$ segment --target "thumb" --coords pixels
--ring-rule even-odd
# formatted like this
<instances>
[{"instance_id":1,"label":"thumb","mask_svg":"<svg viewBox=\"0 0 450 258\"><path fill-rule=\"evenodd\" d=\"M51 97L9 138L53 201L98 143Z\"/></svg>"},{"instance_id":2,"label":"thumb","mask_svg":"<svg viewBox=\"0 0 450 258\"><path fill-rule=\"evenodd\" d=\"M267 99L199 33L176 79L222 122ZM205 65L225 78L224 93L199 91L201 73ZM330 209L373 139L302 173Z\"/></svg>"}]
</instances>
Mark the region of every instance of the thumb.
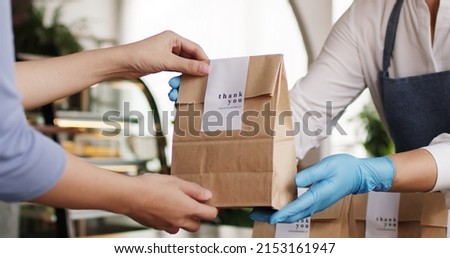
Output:
<instances>
[{"instance_id":1,"label":"thumb","mask_svg":"<svg viewBox=\"0 0 450 258\"><path fill-rule=\"evenodd\" d=\"M199 185L195 183L183 181L181 185L180 189L186 194L192 198L200 202L204 202L209 200L212 196L212 194L208 189L204 188Z\"/></svg>"},{"instance_id":2,"label":"thumb","mask_svg":"<svg viewBox=\"0 0 450 258\"><path fill-rule=\"evenodd\" d=\"M197 76L205 76L209 74L209 64L204 61L199 61L197 60L184 58L176 55L173 55L170 62L171 66L169 68L172 70Z\"/></svg>"}]
</instances>

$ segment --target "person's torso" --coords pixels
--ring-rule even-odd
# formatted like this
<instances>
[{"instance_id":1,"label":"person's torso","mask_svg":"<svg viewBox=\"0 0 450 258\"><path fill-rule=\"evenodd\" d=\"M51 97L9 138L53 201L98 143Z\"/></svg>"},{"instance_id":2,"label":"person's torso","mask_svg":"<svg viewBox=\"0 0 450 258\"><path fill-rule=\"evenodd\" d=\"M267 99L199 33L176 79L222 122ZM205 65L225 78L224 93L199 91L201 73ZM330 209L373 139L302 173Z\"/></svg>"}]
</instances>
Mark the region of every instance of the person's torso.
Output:
<instances>
[{"instance_id":1,"label":"person's torso","mask_svg":"<svg viewBox=\"0 0 450 258\"><path fill-rule=\"evenodd\" d=\"M0 73L0 115L2 118L2 123L0 123L0 132L3 126L8 126L8 117L22 109L20 96L15 85L15 65L14 48L11 11L10 6L10 0L0 0Z\"/></svg>"},{"instance_id":2,"label":"person's torso","mask_svg":"<svg viewBox=\"0 0 450 258\"><path fill-rule=\"evenodd\" d=\"M401 152L428 146L433 139L441 134L450 132L450 118L447 117L450 112L450 105L448 105L450 98L450 70L444 71L434 72L398 78L394 78L390 75L389 68L391 64L394 49L396 45L396 38L400 17L404 7L405 0L396 0L396 3L391 13L385 35L385 40L383 56L383 66L380 75L380 87L382 104L386 121L389 126L391 136L394 141L397 152Z\"/></svg>"},{"instance_id":3,"label":"person's torso","mask_svg":"<svg viewBox=\"0 0 450 258\"><path fill-rule=\"evenodd\" d=\"M441 1L437 17L433 45L431 40L430 17L429 10L424 0L405 0L399 18L393 52L389 69L390 78L400 78L427 74L450 70L450 51L444 51L450 48L450 1ZM369 88L376 107L385 125L389 127L386 122L382 103L379 74L383 67L383 53L387 26L396 0L357 0L352 7L350 19L352 24L366 84Z\"/></svg>"}]
</instances>

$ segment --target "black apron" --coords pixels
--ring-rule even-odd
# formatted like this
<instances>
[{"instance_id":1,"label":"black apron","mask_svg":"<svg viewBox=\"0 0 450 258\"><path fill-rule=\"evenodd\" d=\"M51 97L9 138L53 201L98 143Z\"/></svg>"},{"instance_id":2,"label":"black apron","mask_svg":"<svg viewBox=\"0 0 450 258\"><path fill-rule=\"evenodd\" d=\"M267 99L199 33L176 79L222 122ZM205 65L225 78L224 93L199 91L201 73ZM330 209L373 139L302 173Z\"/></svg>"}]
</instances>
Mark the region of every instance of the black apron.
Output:
<instances>
[{"instance_id":1,"label":"black apron","mask_svg":"<svg viewBox=\"0 0 450 258\"><path fill-rule=\"evenodd\" d=\"M388 123L391 136L395 144L396 152L401 152L428 146L433 139L440 134L450 132L450 71L441 72L409 77L395 79L389 78L389 74L388 70L395 42L395 38L401 10L404 0L397 0L388 23L385 42L383 60L383 69L380 75L381 80L382 102L387 123Z\"/></svg>"}]
</instances>

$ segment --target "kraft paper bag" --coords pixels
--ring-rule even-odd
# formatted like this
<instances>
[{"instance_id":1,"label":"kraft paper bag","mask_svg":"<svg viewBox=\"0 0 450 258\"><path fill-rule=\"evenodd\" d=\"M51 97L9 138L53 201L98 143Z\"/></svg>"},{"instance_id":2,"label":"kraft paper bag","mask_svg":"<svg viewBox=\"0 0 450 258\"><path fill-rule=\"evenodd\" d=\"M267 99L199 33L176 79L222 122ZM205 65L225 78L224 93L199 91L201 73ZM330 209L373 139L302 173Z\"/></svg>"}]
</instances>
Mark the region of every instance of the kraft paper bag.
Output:
<instances>
[{"instance_id":1,"label":"kraft paper bag","mask_svg":"<svg viewBox=\"0 0 450 258\"><path fill-rule=\"evenodd\" d=\"M449 210L446 205L445 195L439 192L433 193L428 193L424 195L423 200L423 207L421 224L422 226L422 238L444 238L448 237Z\"/></svg>"},{"instance_id":2,"label":"kraft paper bag","mask_svg":"<svg viewBox=\"0 0 450 258\"><path fill-rule=\"evenodd\" d=\"M307 219L299 222L299 223L286 224L287 228L280 228L279 225L273 225L261 222L255 222L253 227L252 238L272 238L276 237L283 238L349 238L348 215L349 209L352 196L347 196L332 206L324 210L313 215L311 219ZM279 231L283 229L283 233Z\"/></svg>"},{"instance_id":3,"label":"kraft paper bag","mask_svg":"<svg viewBox=\"0 0 450 258\"><path fill-rule=\"evenodd\" d=\"M424 193L401 193L399 203L398 210L395 212L398 214L395 219L389 218L380 218L379 223L386 224L388 228L390 225L394 225L397 230L397 234L393 237L404 238L417 238L421 237L421 226L422 208ZM367 224L366 220L367 216L367 212L368 194L360 194L358 195L353 195L350 207L349 218L349 229L350 237L355 238L362 238L366 237L366 228Z\"/></svg>"},{"instance_id":4,"label":"kraft paper bag","mask_svg":"<svg viewBox=\"0 0 450 258\"><path fill-rule=\"evenodd\" d=\"M296 162L293 136L293 126L282 54L210 60L210 74L206 77L182 76L175 120L171 174L186 180L198 183L211 191L214 197L208 203L220 208L259 207L270 207L278 209L295 199L296 189L294 179L296 172Z\"/></svg>"}]
</instances>

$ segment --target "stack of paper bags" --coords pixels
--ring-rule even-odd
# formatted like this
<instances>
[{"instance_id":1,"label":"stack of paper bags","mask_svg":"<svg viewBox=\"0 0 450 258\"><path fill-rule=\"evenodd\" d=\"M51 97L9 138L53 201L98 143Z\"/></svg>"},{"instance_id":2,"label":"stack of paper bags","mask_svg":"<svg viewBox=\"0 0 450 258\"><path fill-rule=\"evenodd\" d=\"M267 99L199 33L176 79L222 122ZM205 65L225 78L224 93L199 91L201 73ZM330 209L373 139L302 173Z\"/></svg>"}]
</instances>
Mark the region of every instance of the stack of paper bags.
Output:
<instances>
[{"instance_id":1,"label":"stack of paper bags","mask_svg":"<svg viewBox=\"0 0 450 258\"><path fill-rule=\"evenodd\" d=\"M252 238L275 238L273 237L281 238L345 238L349 237L348 215L350 203L352 196L347 196L332 206L325 210L313 215L311 219L306 219L297 223L281 225L282 224L275 225L271 225L267 223L255 222L254 224Z\"/></svg>"},{"instance_id":2,"label":"stack of paper bags","mask_svg":"<svg viewBox=\"0 0 450 258\"><path fill-rule=\"evenodd\" d=\"M368 194L354 195L352 201L350 208L349 220L350 230L350 237L356 237L360 238L369 237L388 237L409 238L432 237L445 237L447 230L448 209L445 205L445 199L443 194L439 193L384 193L386 196L399 197L397 210L393 212L394 216L389 216L377 215L375 220L371 225L368 221L370 216L368 212L368 199L369 194L381 194L382 193L370 193ZM374 224L379 227L379 235L370 236L368 227ZM384 214L382 208L378 208L375 213ZM389 233L390 229L393 232Z\"/></svg>"},{"instance_id":3,"label":"stack of paper bags","mask_svg":"<svg viewBox=\"0 0 450 258\"><path fill-rule=\"evenodd\" d=\"M423 200L423 205L422 218L421 223L422 227L421 238L443 238L450 237L450 235L448 231L448 227L450 222L449 215L449 210L446 205L446 200L444 194L438 192L434 193L428 193L424 195Z\"/></svg>"}]
</instances>

